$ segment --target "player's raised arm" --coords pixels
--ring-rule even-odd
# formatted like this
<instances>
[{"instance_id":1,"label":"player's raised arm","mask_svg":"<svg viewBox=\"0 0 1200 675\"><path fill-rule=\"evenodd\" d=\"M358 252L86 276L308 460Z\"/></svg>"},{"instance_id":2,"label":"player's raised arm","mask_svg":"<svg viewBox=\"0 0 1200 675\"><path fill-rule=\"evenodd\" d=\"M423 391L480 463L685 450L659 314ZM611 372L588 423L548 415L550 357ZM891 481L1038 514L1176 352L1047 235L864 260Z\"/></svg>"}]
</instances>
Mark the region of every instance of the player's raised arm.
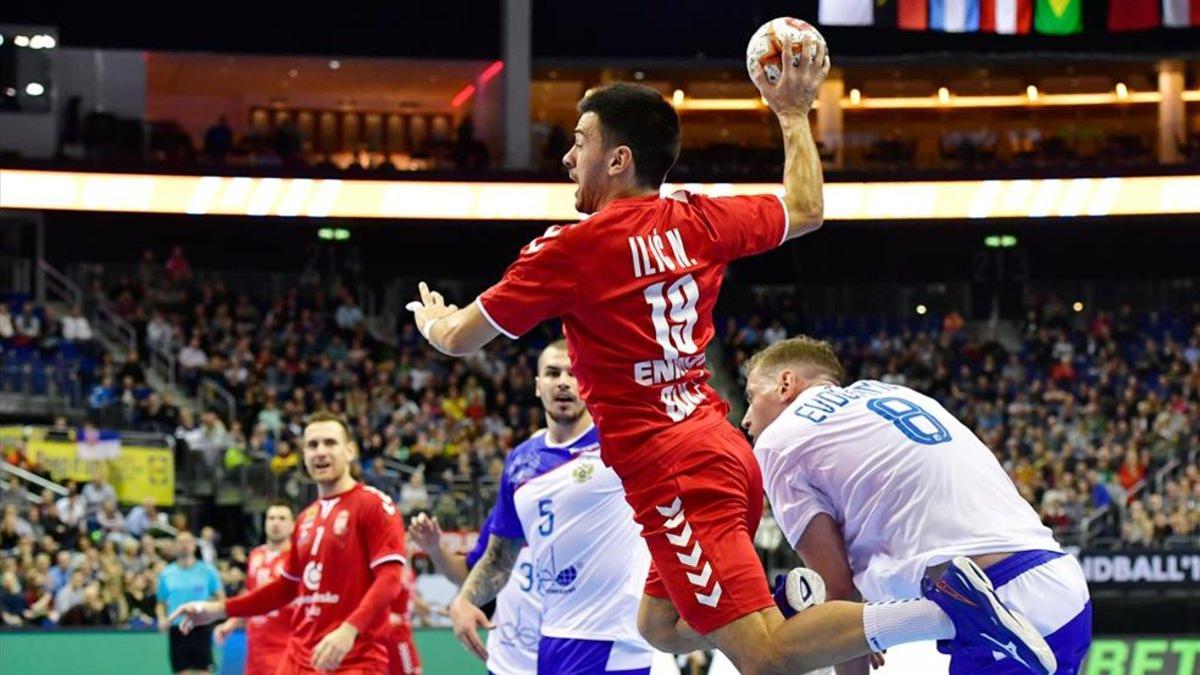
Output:
<instances>
[{"instance_id":1,"label":"player's raised arm","mask_svg":"<svg viewBox=\"0 0 1200 675\"><path fill-rule=\"evenodd\" d=\"M466 557L449 550L444 545L441 529L436 517L431 518L424 512L412 518L409 527L409 533L415 543L425 552L437 571L445 576L453 583L459 587L463 584L469 572Z\"/></svg>"},{"instance_id":2,"label":"player's raised arm","mask_svg":"<svg viewBox=\"0 0 1200 675\"><path fill-rule=\"evenodd\" d=\"M788 240L819 229L824 219L823 188L823 175L821 161L808 120L817 93L829 70L829 60L824 42L805 38L801 57L795 66L790 59L782 59L782 73L775 84L763 83L760 90L767 103L777 115L783 135L785 156L784 183L784 201L788 218ZM791 54L791 44L784 44L783 54Z\"/></svg>"}]
</instances>

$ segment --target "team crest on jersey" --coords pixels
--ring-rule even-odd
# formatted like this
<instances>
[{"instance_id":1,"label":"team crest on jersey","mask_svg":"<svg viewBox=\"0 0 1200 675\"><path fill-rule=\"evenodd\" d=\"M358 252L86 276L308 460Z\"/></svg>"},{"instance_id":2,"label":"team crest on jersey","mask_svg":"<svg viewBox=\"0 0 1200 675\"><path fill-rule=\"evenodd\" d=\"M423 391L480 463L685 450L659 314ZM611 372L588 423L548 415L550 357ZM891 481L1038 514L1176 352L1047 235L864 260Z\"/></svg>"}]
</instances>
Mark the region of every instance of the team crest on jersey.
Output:
<instances>
[{"instance_id":1,"label":"team crest on jersey","mask_svg":"<svg viewBox=\"0 0 1200 675\"><path fill-rule=\"evenodd\" d=\"M340 536L346 533L349 516L349 512L343 509L337 516L333 524L332 530L334 535Z\"/></svg>"},{"instance_id":2,"label":"team crest on jersey","mask_svg":"<svg viewBox=\"0 0 1200 675\"><path fill-rule=\"evenodd\" d=\"M575 482L579 484L587 483L595 474L595 466L593 462L584 460L572 472L572 476Z\"/></svg>"}]
</instances>

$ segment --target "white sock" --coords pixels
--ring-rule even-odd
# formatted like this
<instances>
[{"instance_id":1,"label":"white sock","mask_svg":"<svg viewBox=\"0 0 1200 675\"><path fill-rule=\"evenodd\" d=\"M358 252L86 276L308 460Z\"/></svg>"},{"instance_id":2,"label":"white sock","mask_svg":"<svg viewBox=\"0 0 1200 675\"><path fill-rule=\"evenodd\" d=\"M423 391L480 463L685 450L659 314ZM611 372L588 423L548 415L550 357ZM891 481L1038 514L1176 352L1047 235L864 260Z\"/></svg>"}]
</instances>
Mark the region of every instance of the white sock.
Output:
<instances>
[{"instance_id":1,"label":"white sock","mask_svg":"<svg viewBox=\"0 0 1200 675\"><path fill-rule=\"evenodd\" d=\"M867 642L873 651L878 652L896 645L916 641L951 639L956 633L953 623L936 603L921 597L899 601L875 603L866 603L863 610L863 625Z\"/></svg>"}]
</instances>

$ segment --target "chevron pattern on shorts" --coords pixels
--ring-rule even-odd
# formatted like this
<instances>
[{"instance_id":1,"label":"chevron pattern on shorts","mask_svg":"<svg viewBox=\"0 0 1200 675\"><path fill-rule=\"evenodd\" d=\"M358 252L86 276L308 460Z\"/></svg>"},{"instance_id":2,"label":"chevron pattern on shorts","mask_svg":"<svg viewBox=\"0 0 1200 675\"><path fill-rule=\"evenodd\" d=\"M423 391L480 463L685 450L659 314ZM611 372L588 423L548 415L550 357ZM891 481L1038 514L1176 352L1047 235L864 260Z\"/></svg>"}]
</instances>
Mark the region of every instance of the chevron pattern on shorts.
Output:
<instances>
[{"instance_id":1,"label":"chevron pattern on shorts","mask_svg":"<svg viewBox=\"0 0 1200 675\"><path fill-rule=\"evenodd\" d=\"M723 592L720 583L712 580L713 572L710 562L704 558L703 549L687 520L680 498L676 497L671 504L655 507L662 517L668 543L679 550L675 551L676 557L684 565L697 571L685 572L688 582L700 590L693 593L697 602L708 607L715 608L719 602ZM712 581L711 590L709 584Z\"/></svg>"}]
</instances>

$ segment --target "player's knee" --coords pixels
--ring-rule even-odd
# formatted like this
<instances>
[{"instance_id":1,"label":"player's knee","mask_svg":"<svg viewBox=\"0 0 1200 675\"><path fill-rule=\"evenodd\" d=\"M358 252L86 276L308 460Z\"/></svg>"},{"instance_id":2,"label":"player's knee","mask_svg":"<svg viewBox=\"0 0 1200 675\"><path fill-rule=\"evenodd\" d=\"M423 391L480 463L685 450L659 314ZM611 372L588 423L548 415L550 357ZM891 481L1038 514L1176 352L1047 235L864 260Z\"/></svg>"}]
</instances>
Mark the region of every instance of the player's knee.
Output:
<instances>
[{"instance_id":1,"label":"player's knee","mask_svg":"<svg viewBox=\"0 0 1200 675\"><path fill-rule=\"evenodd\" d=\"M643 598L638 610L637 625L640 635L654 648L665 652L672 653L676 652L678 615L669 602L664 603L648 596Z\"/></svg>"},{"instance_id":2,"label":"player's knee","mask_svg":"<svg viewBox=\"0 0 1200 675\"><path fill-rule=\"evenodd\" d=\"M641 610L638 616L637 625L639 632L643 639L656 649L669 652L668 644L674 631L674 625L665 625L661 617L654 616L650 613Z\"/></svg>"}]
</instances>

